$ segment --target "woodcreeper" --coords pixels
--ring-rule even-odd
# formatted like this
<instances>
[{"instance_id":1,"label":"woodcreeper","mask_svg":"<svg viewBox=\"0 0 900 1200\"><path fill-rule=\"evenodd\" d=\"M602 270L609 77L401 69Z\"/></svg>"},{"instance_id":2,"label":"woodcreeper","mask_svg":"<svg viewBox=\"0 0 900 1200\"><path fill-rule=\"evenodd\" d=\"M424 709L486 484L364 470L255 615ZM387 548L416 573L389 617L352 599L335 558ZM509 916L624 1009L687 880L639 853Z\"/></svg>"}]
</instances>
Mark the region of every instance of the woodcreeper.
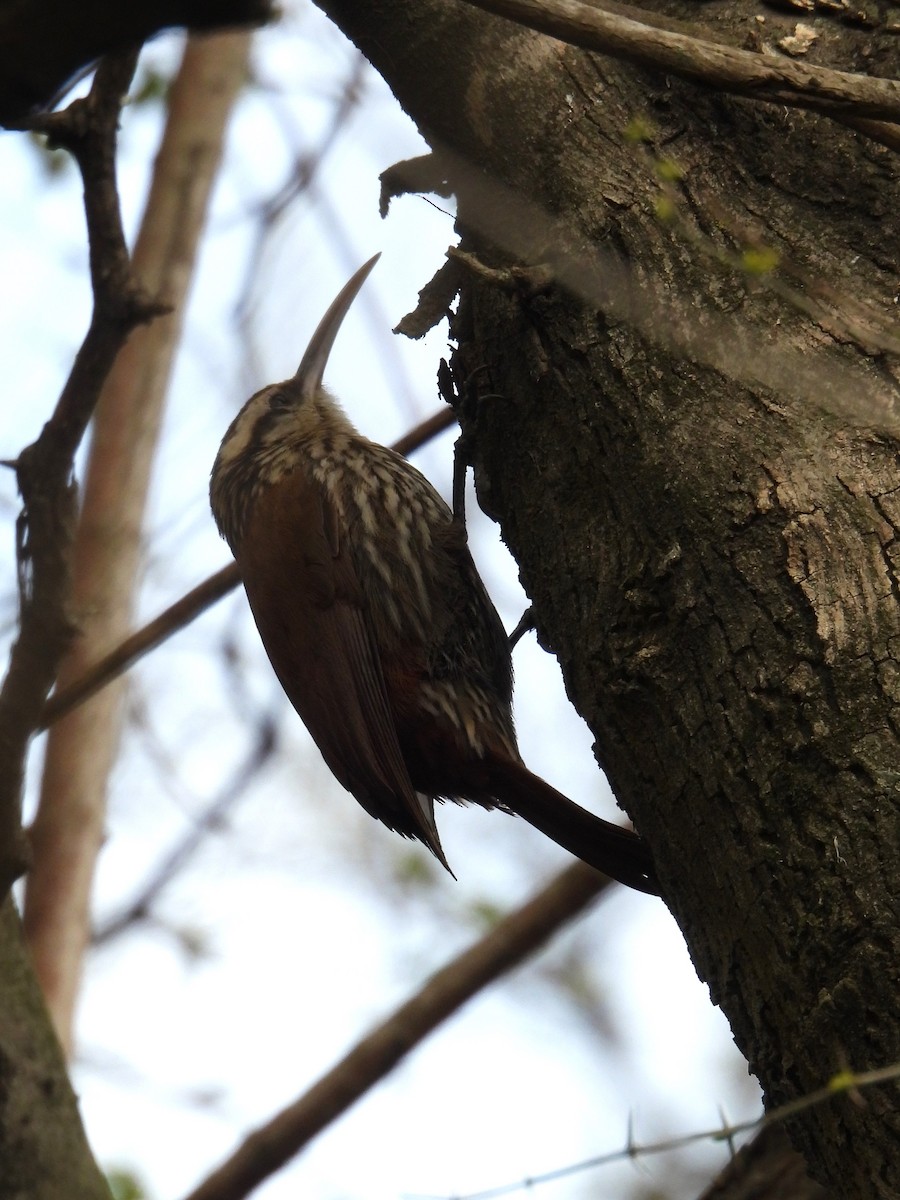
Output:
<instances>
[{"instance_id":1,"label":"woodcreeper","mask_svg":"<svg viewBox=\"0 0 900 1200\"><path fill-rule=\"evenodd\" d=\"M629 886L655 894L657 887L649 850L639 837L584 810L525 768L513 729L511 656L504 628L472 561L463 525L423 475L400 455L360 435L322 383L327 360L343 319L377 259L377 255L353 275L324 315L293 378L261 389L248 400L226 432L212 470L210 493L213 515L236 558L261 639L282 686L337 779L369 813L400 834L421 840L447 866L434 817L434 800L468 801L518 814L576 856Z\"/></svg>"}]
</instances>

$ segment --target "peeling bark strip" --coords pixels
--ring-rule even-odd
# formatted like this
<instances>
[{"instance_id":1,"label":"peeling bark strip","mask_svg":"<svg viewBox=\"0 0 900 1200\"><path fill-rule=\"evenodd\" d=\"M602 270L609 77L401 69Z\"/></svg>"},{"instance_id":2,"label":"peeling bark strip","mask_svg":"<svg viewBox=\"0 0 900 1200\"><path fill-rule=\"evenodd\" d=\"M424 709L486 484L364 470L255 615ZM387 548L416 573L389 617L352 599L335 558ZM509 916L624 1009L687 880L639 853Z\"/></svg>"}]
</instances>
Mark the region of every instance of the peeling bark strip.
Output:
<instances>
[{"instance_id":1,"label":"peeling bark strip","mask_svg":"<svg viewBox=\"0 0 900 1200\"><path fill-rule=\"evenodd\" d=\"M832 534L826 514L820 509L810 513L803 513L788 523L783 532L788 552L787 564L788 572L806 596L815 619L825 663L832 666L843 652L865 653L882 625L878 620L878 607L883 602L889 610L895 603L888 571L879 569L878 563L842 558L840 540ZM880 582L883 586L880 597L876 590Z\"/></svg>"},{"instance_id":2,"label":"peeling bark strip","mask_svg":"<svg viewBox=\"0 0 900 1200\"><path fill-rule=\"evenodd\" d=\"M860 1071L900 1061L900 917L896 900L900 855L900 588L893 530L898 513L898 363L886 340L875 350L852 332L857 311L896 329L895 291L900 270L900 183L896 158L840 127L803 112L776 110L575 50L447 0L359 5L346 0L319 1L368 56L438 151L450 150L463 245L487 270L466 272L457 321L456 380L475 379L484 397L462 403L461 419L473 446L480 497L499 518L533 600L539 631L561 660L570 694L596 734L597 753L621 802L650 842L695 963L774 1104L806 1093L845 1065ZM894 1199L900 1192L896 1091L888 1086L796 1117L790 1133L835 1197ZM819 22L816 64L855 74L892 74L896 41L883 30L851 30ZM496 287L490 273L512 265L548 264L565 283L535 296ZM742 44L759 10L732 0L716 8L716 40ZM761 250L781 266L754 274L752 254ZM801 300L831 297L840 322ZM520 212L544 214L544 224L523 229ZM773 29L788 20L765 11Z\"/></svg>"}]
</instances>

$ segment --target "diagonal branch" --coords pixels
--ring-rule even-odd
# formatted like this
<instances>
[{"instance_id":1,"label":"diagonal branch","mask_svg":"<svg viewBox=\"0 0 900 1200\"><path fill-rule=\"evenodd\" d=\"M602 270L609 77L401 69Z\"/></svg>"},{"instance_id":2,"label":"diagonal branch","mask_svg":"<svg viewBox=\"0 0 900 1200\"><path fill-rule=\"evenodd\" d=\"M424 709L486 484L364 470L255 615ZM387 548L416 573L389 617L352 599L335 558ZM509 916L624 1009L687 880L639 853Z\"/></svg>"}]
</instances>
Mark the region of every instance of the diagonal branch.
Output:
<instances>
[{"instance_id":1,"label":"diagonal branch","mask_svg":"<svg viewBox=\"0 0 900 1200\"><path fill-rule=\"evenodd\" d=\"M424 1038L488 984L516 966L562 926L585 909L609 884L605 877L579 861L562 872L526 904L500 921L487 936L432 975L418 992L352 1048L345 1058L293 1103L248 1136L236 1152L191 1193L187 1200L241 1200L302 1150L319 1133L354 1104L371 1087L390 1072Z\"/></svg>"},{"instance_id":2,"label":"diagonal branch","mask_svg":"<svg viewBox=\"0 0 900 1200\"><path fill-rule=\"evenodd\" d=\"M214 603L241 583L236 564L231 563L205 580L182 597L157 617L126 638L94 664L78 679L68 686L54 693L46 703L39 726L41 730L47 729L64 715L79 706L125 672L141 658L188 624Z\"/></svg>"},{"instance_id":3,"label":"diagonal branch","mask_svg":"<svg viewBox=\"0 0 900 1200\"><path fill-rule=\"evenodd\" d=\"M661 69L691 81L761 101L816 110L834 117L900 122L900 81L884 78L874 78L738 49L652 24L653 16L648 13L646 23L607 8L574 0L464 0L470 4L571 44L643 66Z\"/></svg>"}]
</instances>

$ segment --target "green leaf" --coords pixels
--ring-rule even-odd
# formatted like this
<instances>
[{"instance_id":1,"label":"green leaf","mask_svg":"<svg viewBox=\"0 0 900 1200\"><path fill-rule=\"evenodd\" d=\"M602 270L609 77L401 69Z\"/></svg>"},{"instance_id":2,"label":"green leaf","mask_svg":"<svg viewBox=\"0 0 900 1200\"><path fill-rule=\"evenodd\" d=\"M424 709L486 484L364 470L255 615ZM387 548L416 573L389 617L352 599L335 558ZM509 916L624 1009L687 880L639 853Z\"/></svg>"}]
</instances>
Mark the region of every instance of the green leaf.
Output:
<instances>
[{"instance_id":1,"label":"green leaf","mask_svg":"<svg viewBox=\"0 0 900 1200\"><path fill-rule=\"evenodd\" d=\"M147 1200L147 1193L138 1177L131 1171L125 1168L115 1168L108 1171L106 1175L110 1190L114 1200Z\"/></svg>"}]
</instances>

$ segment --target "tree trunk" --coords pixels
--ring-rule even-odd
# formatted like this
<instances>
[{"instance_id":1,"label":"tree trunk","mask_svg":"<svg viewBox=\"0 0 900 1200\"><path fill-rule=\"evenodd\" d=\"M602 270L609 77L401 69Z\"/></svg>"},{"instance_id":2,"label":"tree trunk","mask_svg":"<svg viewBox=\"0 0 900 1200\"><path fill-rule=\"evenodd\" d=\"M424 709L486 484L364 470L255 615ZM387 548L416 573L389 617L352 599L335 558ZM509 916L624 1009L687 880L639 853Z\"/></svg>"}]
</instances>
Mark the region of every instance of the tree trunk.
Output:
<instances>
[{"instance_id":1,"label":"tree trunk","mask_svg":"<svg viewBox=\"0 0 900 1200\"><path fill-rule=\"evenodd\" d=\"M463 248L477 256L463 269L453 365L465 428L472 436L480 497L501 524L535 606L542 642L559 657L571 696L595 733L597 754L623 807L651 843L668 901L683 928L696 966L773 1104L805 1094L847 1067L860 1071L900 1060L896 1007L900 945L894 883L900 838L896 705L900 698L898 581L897 366L890 329L900 254L900 211L895 160L885 148L817 114L730 98L677 79L590 55L449 0L369 4L320 0L321 5L373 61L437 152L433 171L456 191ZM844 1096L795 1118L789 1132L836 1197L900 1195L899 1119L893 1091L875 1089L861 1106ZM818 18L811 60L847 70L870 69L890 52L890 34ZM736 3L716 9L712 39L774 43L793 32L795 19ZM549 276L516 278L499 270L511 264L550 264Z\"/></svg>"},{"instance_id":2,"label":"tree trunk","mask_svg":"<svg viewBox=\"0 0 900 1200\"><path fill-rule=\"evenodd\" d=\"M87 1144L79 1117L77 1101L67 1078L63 1057L41 993L23 946L19 919L10 897L0 907L0 1165L0 1200L110 1200L110 1192Z\"/></svg>"}]
</instances>

